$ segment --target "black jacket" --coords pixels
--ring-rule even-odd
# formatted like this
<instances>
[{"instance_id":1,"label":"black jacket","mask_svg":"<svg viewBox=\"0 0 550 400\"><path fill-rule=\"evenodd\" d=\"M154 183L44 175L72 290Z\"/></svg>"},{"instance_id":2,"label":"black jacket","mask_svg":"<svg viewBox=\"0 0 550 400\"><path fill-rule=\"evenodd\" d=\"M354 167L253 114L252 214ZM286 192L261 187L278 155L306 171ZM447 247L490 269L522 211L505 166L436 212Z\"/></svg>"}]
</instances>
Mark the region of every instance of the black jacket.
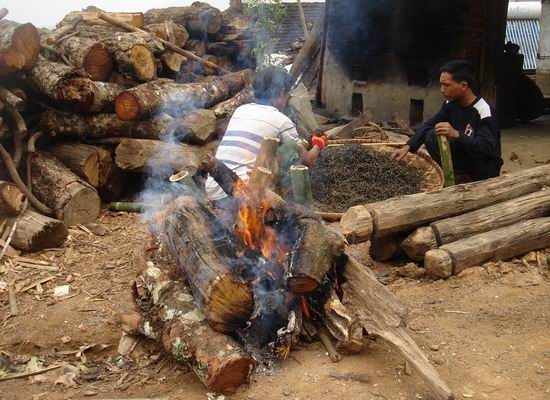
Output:
<instances>
[{"instance_id":1,"label":"black jacket","mask_svg":"<svg viewBox=\"0 0 550 400\"><path fill-rule=\"evenodd\" d=\"M498 176L503 162L501 156L500 132L494 110L482 97L478 97L470 106L463 107L455 102L449 101L445 102L437 114L422 125L410 139L407 143L411 146L411 151L415 153L424 142L431 154L436 152L435 157L438 162L439 156L434 129L436 123L447 122L461 134L457 140L449 140L455 170L468 173L474 181Z\"/></svg>"}]
</instances>

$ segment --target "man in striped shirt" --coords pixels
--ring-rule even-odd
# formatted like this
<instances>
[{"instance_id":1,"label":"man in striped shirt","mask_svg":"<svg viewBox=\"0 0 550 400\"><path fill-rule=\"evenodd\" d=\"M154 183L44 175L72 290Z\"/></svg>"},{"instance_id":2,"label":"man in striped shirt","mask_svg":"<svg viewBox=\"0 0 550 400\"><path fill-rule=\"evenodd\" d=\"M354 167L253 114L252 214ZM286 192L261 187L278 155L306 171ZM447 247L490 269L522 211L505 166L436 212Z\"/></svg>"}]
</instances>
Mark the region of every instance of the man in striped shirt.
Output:
<instances>
[{"instance_id":1,"label":"man in striped shirt","mask_svg":"<svg viewBox=\"0 0 550 400\"><path fill-rule=\"evenodd\" d=\"M237 174L243 181L247 181L252 170L262 142L267 138L278 138L282 146L295 146L295 147L303 165L312 166L326 143L326 138L314 136L312 140L312 148L306 151L307 142L303 141L298 134L296 127L288 117L282 113L287 100L293 82L291 77L284 69L273 67L259 73L254 81L253 86L256 102L240 106L235 111L229 122L227 129L220 143L215 156ZM225 208L224 203L228 201L226 194L212 177L208 177L206 184L206 190L210 200L219 208Z\"/></svg>"}]
</instances>

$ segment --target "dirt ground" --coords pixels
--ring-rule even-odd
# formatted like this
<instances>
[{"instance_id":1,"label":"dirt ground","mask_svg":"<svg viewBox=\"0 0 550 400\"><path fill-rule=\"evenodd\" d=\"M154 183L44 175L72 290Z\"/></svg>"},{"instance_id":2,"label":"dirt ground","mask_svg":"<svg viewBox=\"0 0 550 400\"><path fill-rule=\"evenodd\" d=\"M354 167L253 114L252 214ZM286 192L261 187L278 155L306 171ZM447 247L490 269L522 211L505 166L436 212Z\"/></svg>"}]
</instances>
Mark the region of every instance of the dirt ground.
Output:
<instances>
[{"instance_id":1,"label":"dirt ground","mask_svg":"<svg viewBox=\"0 0 550 400\"><path fill-rule=\"evenodd\" d=\"M127 358L116 356L120 333L116 320L117 306L130 298L129 283L136 275L138 267L134 260L135 252L147 242L146 230L137 215L105 211L97 224L71 229L69 239L63 248L39 252L28 257L59 267L59 272L14 266L17 289L23 289L46 278L50 280L17 295L20 315L10 317L7 291L0 286L0 371L9 371L8 358L17 363L38 366L63 364L72 366L32 377L2 382L0 373L0 399L125 399L148 398L184 399L223 399L208 392L194 376L162 353L154 343L141 340ZM410 308L409 326L413 337L426 353L458 399L539 400L550 398L550 271L547 266L520 259L468 269L461 276L442 281L434 281L405 272L418 271L414 268L398 268L406 262L390 265L369 262L365 245L353 246L352 252L373 268L378 277ZM338 364L332 363L319 343L304 345L292 352L291 357L277 364L273 372L255 374L250 382L225 399L350 399L389 400L432 399L427 387L414 371L410 375L406 373L403 359L384 343L375 343L361 355L347 356ZM550 159L550 137L532 139L531 131L516 127L503 132L503 153L516 150L525 168L545 156ZM330 376L341 373L368 375L368 382L345 381ZM70 284L71 290L66 298L53 298L53 288ZM7 264L0 266L0 281L7 281ZM550 135L550 118L540 131ZM516 168L518 163L508 160L504 168Z\"/></svg>"}]
</instances>

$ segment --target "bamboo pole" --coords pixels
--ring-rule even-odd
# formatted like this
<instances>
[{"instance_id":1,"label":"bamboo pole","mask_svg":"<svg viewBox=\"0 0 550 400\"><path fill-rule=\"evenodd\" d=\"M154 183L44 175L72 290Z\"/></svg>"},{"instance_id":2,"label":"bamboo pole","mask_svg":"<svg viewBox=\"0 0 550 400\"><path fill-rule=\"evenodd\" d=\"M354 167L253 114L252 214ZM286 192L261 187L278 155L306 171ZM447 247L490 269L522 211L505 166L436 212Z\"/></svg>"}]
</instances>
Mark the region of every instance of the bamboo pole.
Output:
<instances>
[{"instance_id":1,"label":"bamboo pole","mask_svg":"<svg viewBox=\"0 0 550 400\"><path fill-rule=\"evenodd\" d=\"M294 201L304 206L305 208L310 209L312 208L313 202L311 184L311 180L308 167L301 165L295 165L290 167L290 174Z\"/></svg>"},{"instance_id":2,"label":"bamboo pole","mask_svg":"<svg viewBox=\"0 0 550 400\"><path fill-rule=\"evenodd\" d=\"M452 158L450 147L447 137L439 135L437 135L437 139L439 148L441 163L442 168L444 172L445 187L454 186L455 182L454 172Z\"/></svg>"}]
</instances>

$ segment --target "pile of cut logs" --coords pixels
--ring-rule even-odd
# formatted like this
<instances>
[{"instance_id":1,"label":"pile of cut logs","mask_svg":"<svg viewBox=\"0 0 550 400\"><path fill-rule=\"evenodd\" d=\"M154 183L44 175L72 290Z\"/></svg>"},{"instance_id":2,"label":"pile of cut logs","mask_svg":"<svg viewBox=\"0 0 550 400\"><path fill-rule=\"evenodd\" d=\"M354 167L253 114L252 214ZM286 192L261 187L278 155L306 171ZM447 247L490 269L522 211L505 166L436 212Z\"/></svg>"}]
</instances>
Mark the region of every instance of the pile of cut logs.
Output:
<instances>
[{"instance_id":1,"label":"pile of cut logs","mask_svg":"<svg viewBox=\"0 0 550 400\"><path fill-rule=\"evenodd\" d=\"M98 217L101 201L112 201L120 197L129 174L144 172L152 157L162 174L185 170L195 174L203 157L215 152L218 135L223 132L230 116L239 105L252 100L250 84L255 63L252 53L255 29L250 19L234 8L223 12L205 3L195 2L191 6L149 10L144 13L108 13L94 7L70 13L51 31L6 20L7 10L1 9L0 18L0 238L19 250L30 251L59 246L67 236L67 226L91 222Z\"/></svg>"},{"instance_id":2,"label":"pile of cut logs","mask_svg":"<svg viewBox=\"0 0 550 400\"><path fill-rule=\"evenodd\" d=\"M142 264L142 271L132 290L134 302L120 310L120 318L125 335L143 335L159 342L163 349L191 368L199 379L211 390L224 392L233 390L249 378L258 362L267 362L266 357L286 357L298 340L321 340L334 363L341 359L341 354L361 352L368 339L381 339L395 347L428 384L436 399L447 400L455 397L410 335L406 326L406 309L392 293L376 279L372 271L345 253L346 243L342 235L326 225L315 215L299 205L285 202L269 190L259 197L253 177L245 185L237 175L219 160L205 161L205 168L227 194L239 211L235 223L226 225L204 200L204 194L181 196L149 218L155 245L147 247L136 259ZM269 175L269 169L257 165L251 175Z\"/></svg>"},{"instance_id":3,"label":"pile of cut logs","mask_svg":"<svg viewBox=\"0 0 550 400\"><path fill-rule=\"evenodd\" d=\"M489 180L459 185L428 193L422 193L398 197L372 204L352 207L346 212L341 221L342 230L349 242L356 243L370 241L370 251L373 258L380 261L387 260L395 256L402 250L412 259L424 262L427 272L437 277L444 278L457 274L469 267L479 265L489 261L506 260L536 250L550 247L550 164L505 175Z\"/></svg>"}]
</instances>

